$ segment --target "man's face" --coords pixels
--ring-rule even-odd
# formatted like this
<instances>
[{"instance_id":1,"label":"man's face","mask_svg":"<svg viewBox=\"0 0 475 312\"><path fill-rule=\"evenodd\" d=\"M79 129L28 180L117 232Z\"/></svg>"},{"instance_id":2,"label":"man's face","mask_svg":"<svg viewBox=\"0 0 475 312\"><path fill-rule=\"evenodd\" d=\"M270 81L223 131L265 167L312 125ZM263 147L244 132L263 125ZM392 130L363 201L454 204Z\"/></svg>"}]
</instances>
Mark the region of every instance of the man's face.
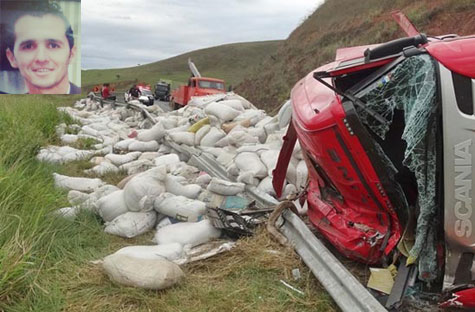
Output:
<instances>
[{"instance_id":1,"label":"man's face","mask_svg":"<svg viewBox=\"0 0 475 312\"><path fill-rule=\"evenodd\" d=\"M66 28L64 21L61 18L51 14L47 14L40 17L26 15L18 19L14 26L15 41L13 51L7 50L7 56L13 68L18 68L26 83L29 89L48 89L56 87L61 84L69 83L68 76L68 66L75 52L75 47L70 50L69 44L65 34Z\"/></svg>"}]
</instances>

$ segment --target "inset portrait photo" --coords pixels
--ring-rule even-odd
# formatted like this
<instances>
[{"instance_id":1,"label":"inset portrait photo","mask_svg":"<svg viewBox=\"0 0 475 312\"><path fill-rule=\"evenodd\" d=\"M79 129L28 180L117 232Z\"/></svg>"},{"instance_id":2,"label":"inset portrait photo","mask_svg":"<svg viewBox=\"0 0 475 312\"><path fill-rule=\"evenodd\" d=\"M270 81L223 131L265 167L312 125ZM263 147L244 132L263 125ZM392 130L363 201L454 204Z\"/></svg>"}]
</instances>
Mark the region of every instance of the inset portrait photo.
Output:
<instances>
[{"instance_id":1,"label":"inset portrait photo","mask_svg":"<svg viewBox=\"0 0 475 312\"><path fill-rule=\"evenodd\" d=\"M0 94L81 94L80 25L80 18L81 4L80 0L66 0L58 1L38 0L34 1L12 0L0 0Z\"/></svg>"}]
</instances>

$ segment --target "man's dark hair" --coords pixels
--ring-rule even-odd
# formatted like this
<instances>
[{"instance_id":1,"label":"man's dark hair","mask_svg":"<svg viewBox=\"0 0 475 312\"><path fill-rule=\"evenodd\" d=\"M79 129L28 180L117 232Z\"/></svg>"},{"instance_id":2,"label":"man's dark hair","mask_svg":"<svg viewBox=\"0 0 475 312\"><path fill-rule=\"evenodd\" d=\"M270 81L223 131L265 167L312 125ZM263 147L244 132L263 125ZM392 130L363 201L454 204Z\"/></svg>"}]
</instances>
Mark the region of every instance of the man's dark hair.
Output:
<instances>
[{"instance_id":1,"label":"man's dark hair","mask_svg":"<svg viewBox=\"0 0 475 312\"><path fill-rule=\"evenodd\" d=\"M6 29L6 39L7 47L13 52L15 40L15 34L14 30L15 24L20 18L27 15L31 16L40 17L50 14L56 16L60 18L64 21L66 28L65 35L68 41L70 50L74 47L74 34L71 25L63 13L60 7L57 3L51 3L47 1L19 1L20 5L18 6L10 12L8 17Z\"/></svg>"}]
</instances>

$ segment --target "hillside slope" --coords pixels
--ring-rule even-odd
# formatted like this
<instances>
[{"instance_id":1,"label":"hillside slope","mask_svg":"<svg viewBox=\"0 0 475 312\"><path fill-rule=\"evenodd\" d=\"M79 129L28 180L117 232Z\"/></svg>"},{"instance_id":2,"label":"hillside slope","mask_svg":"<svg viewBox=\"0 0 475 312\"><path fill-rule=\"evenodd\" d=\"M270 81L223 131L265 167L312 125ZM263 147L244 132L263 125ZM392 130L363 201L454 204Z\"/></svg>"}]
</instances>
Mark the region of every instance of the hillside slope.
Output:
<instances>
[{"instance_id":1,"label":"hillside slope","mask_svg":"<svg viewBox=\"0 0 475 312\"><path fill-rule=\"evenodd\" d=\"M277 52L267 58L261 66L257 67L252 75L237 87L237 92L246 97L257 106L265 109L269 112L275 111L289 95L291 89L298 80L317 67L334 59L336 48L377 43L405 36L391 17L390 12L395 9L400 9L405 13L420 31L432 35L439 35L451 33L456 33L460 35L475 34L475 0L369 0L362 1L346 0L327 0L296 29L290 35L280 46Z\"/></svg>"},{"instance_id":2,"label":"hillside slope","mask_svg":"<svg viewBox=\"0 0 475 312\"><path fill-rule=\"evenodd\" d=\"M212 77L225 79L227 86L236 85L244 79L252 69L258 66L269 55L275 52L277 48L282 41L277 40L275 41L251 42L230 44L209 48L194 51L164 60L152 63L134 67L117 69L97 70L86 70L82 71L82 82L83 90L88 89L92 86L106 82L113 83L119 88L128 86L135 81L142 81L153 84L160 79L166 79L174 81L176 85L180 82L185 83L190 75L187 63L188 58L191 57L193 61L197 66L202 75Z\"/></svg>"}]
</instances>

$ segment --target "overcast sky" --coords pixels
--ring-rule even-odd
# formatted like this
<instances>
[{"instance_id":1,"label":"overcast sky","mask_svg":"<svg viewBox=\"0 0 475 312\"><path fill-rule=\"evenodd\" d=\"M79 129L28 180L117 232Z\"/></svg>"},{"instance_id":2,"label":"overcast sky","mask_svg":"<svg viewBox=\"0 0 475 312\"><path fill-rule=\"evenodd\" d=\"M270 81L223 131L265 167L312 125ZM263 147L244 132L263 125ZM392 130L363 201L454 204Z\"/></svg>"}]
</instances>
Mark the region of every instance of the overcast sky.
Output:
<instances>
[{"instance_id":1,"label":"overcast sky","mask_svg":"<svg viewBox=\"0 0 475 312\"><path fill-rule=\"evenodd\" d=\"M306 17L312 13L323 0L121 0L82 0L82 37L81 57L83 69L128 67L157 61L194 50L228 43L285 39Z\"/></svg>"}]
</instances>

